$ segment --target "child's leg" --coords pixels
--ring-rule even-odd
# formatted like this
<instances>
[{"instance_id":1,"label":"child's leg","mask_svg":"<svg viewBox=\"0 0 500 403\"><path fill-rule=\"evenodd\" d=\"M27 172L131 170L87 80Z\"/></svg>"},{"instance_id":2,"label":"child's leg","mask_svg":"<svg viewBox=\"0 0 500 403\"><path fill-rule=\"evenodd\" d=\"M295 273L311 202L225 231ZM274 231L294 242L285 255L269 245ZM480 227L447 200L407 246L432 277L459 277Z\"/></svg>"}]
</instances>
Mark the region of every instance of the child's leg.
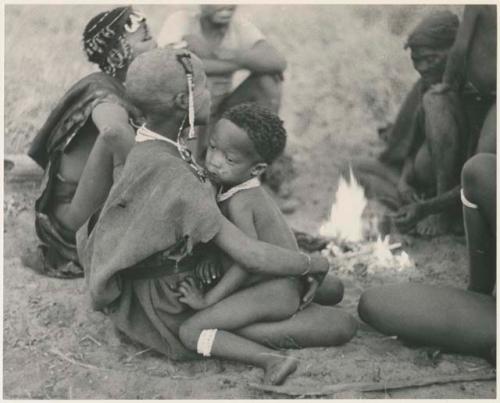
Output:
<instances>
[{"instance_id":1,"label":"child's leg","mask_svg":"<svg viewBox=\"0 0 500 403\"><path fill-rule=\"evenodd\" d=\"M300 303L299 285L295 280L285 279L277 279L268 281L240 291L212 306L197 313L181 325L179 332L179 337L186 347L192 350L197 350L205 355L210 355L255 365L263 368L265 372L264 382L275 384L282 383L288 375L296 369L296 363L293 358L280 355L270 349L230 332L254 322L263 321L275 321L284 319L296 312ZM217 329L215 336L211 341L208 329Z\"/></svg>"},{"instance_id":2,"label":"child's leg","mask_svg":"<svg viewBox=\"0 0 500 403\"><path fill-rule=\"evenodd\" d=\"M281 103L283 80L281 74L259 74L253 73L240 84L223 102L219 108L220 112L227 110L234 106L238 105L245 102L254 102L265 107L278 114Z\"/></svg>"},{"instance_id":3,"label":"child's leg","mask_svg":"<svg viewBox=\"0 0 500 403\"><path fill-rule=\"evenodd\" d=\"M463 210L469 256L469 268L470 274L468 290L489 294L494 290L496 271L496 198L496 156L492 154L478 154L469 160L464 166L462 173L462 186Z\"/></svg>"},{"instance_id":4,"label":"child's leg","mask_svg":"<svg viewBox=\"0 0 500 403\"><path fill-rule=\"evenodd\" d=\"M373 288L368 290L362 294L358 308L359 315L366 322L382 333L390 335L396 335L403 339L416 344L434 346L450 351L466 354L472 354L489 357L490 353L496 342L496 303L493 297L454 288L409 283L391 285Z\"/></svg>"},{"instance_id":5,"label":"child's leg","mask_svg":"<svg viewBox=\"0 0 500 403\"><path fill-rule=\"evenodd\" d=\"M349 314L339 309L335 308L318 305L313 303L290 318L284 320L273 322L263 322L251 324L243 328L236 331L236 333L246 338L271 347L275 349L296 349L310 347L326 347L342 345L353 338L357 329L357 321Z\"/></svg>"}]
</instances>

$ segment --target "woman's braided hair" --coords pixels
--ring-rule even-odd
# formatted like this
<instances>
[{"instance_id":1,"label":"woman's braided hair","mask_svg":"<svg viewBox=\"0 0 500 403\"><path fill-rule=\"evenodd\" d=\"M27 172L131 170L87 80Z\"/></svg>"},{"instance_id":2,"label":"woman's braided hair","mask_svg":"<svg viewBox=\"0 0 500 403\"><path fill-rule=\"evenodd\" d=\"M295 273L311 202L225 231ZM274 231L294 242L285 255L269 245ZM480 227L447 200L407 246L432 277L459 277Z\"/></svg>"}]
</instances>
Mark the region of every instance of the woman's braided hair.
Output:
<instances>
[{"instance_id":1,"label":"woman's braided hair","mask_svg":"<svg viewBox=\"0 0 500 403\"><path fill-rule=\"evenodd\" d=\"M245 131L252 142L257 152L264 162L269 164L282 154L286 145L286 139L287 135L282 121L277 115L266 108L253 103L243 103L226 110L221 117L228 120Z\"/></svg>"},{"instance_id":2,"label":"woman's braided hair","mask_svg":"<svg viewBox=\"0 0 500 403\"><path fill-rule=\"evenodd\" d=\"M97 64L102 71L113 76L117 73L116 72L130 63L133 57L132 52L124 36L125 30L125 25L133 11L132 7L119 7L109 11L103 12L92 18L85 27L83 35L83 43L85 51L89 61Z\"/></svg>"}]
</instances>

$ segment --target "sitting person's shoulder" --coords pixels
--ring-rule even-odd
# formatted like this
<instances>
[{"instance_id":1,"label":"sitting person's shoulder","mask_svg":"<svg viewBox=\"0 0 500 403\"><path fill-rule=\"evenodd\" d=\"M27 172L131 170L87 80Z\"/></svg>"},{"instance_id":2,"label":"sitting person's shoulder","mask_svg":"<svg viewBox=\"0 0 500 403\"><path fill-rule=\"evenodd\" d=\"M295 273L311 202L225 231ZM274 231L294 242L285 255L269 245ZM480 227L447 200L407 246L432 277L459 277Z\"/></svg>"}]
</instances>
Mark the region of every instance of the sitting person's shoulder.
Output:
<instances>
[{"instance_id":1,"label":"sitting person's shoulder","mask_svg":"<svg viewBox=\"0 0 500 403\"><path fill-rule=\"evenodd\" d=\"M239 212L243 210L254 211L258 208L257 207L267 202L266 194L261 186L253 188L242 190L233 195L228 201L228 209L230 213L235 212Z\"/></svg>"}]
</instances>

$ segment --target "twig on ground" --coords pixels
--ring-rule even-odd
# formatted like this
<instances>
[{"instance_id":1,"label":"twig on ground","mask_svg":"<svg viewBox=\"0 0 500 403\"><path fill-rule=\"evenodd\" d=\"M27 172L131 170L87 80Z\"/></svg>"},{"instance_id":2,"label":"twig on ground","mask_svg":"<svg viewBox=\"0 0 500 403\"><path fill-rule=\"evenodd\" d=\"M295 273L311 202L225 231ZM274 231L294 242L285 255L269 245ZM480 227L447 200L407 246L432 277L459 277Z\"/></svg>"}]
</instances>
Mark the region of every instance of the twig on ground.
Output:
<instances>
[{"instance_id":1,"label":"twig on ground","mask_svg":"<svg viewBox=\"0 0 500 403\"><path fill-rule=\"evenodd\" d=\"M49 352L70 363L74 365L82 366L83 367L89 369L106 370L106 368L103 368L81 362L68 357L63 353L57 349L53 348L49 350Z\"/></svg>"},{"instance_id":2,"label":"twig on ground","mask_svg":"<svg viewBox=\"0 0 500 403\"><path fill-rule=\"evenodd\" d=\"M314 390L307 390L306 387L276 386L257 384L250 384L249 386L258 390L291 396L301 396L306 397L332 395L337 393L346 391L357 392L370 392L421 387L436 384L442 384L460 382L483 381L496 379L496 371L489 371L481 374L475 373L446 375L423 378L418 379L389 381L385 382L367 383L362 382L356 383L342 383L319 388Z\"/></svg>"},{"instance_id":3,"label":"twig on ground","mask_svg":"<svg viewBox=\"0 0 500 403\"><path fill-rule=\"evenodd\" d=\"M80 339L80 342L87 340L89 340L95 343L96 345L101 346L102 344L93 337L90 335L85 335L84 337Z\"/></svg>"},{"instance_id":4,"label":"twig on ground","mask_svg":"<svg viewBox=\"0 0 500 403\"><path fill-rule=\"evenodd\" d=\"M152 348L147 348L129 356L128 357L128 358L124 361L128 363L129 362L133 359L140 355L141 355L147 352L152 350Z\"/></svg>"}]
</instances>

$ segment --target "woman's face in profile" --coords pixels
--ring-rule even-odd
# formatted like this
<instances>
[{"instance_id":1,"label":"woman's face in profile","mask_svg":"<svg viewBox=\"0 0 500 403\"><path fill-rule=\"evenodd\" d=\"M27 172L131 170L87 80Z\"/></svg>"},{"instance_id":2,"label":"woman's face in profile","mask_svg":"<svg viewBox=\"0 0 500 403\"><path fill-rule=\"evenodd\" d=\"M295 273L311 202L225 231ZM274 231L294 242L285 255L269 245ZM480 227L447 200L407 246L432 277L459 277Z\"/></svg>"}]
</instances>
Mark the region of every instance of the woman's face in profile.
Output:
<instances>
[{"instance_id":1,"label":"woman's face in profile","mask_svg":"<svg viewBox=\"0 0 500 403\"><path fill-rule=\"evenodd\" d=\"M134 57L135 57L149 50L156 48L157 44L150 34L146 19L143 15L138 12L135 12L130 15L129 20L125 26L125 38L132 50Z\"/></svg>"}]
</instances>

